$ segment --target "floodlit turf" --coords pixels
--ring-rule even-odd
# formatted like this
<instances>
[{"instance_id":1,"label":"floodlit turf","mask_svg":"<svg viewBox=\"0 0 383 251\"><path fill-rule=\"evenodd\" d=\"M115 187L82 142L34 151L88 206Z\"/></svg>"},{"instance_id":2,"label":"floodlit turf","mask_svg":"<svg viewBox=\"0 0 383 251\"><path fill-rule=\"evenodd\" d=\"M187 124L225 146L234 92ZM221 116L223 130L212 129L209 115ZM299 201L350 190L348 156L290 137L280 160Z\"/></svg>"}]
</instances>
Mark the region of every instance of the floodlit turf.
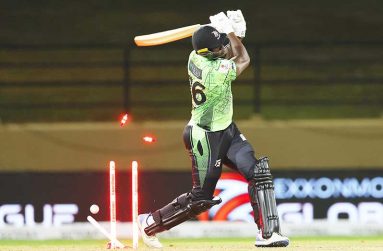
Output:
<instances>
[{"instance_id":1,"label":"floodlit turf","mask_svg":"<svg viewBox=\"0 0 383 251\"><path fill-rule=\"evenodd\" d=\"M285 249L279 248L269 248L266 250L279 250L300 251L313 250L330 251L335 250L350 251L377 251L383 250L383 237L319 237L315 238L311 237L304 237L298 238L296 237L291 239L291 243L289 247ZM75 251L79 250L84 251L88 251L106 250L106 241L98 240L60 240L38 241L17 241L11 240L7 241L2 240L0 243L0 250L5 251L35 251L40 250L45 251L49 250L56 251ZM258 249L253 246L254 239L250 238L224 238L220 239L214 238L196 239L163 239L164 250L207 250L211 251L236 250L249 250ZM153 250L147 248L140 242L139 250ZM131 240L122 240L127 245L131 244Z\"/></svg>"}]
</instances>

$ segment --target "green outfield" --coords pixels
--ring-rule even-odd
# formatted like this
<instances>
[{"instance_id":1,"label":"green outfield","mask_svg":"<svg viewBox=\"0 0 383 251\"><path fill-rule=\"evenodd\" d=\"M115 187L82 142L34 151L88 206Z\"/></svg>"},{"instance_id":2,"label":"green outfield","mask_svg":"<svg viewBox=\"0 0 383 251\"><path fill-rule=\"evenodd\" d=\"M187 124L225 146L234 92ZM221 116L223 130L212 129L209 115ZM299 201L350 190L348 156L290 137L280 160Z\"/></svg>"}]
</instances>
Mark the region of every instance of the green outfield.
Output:
<instances>
[{"instance_id":1,"label":"green outfield","mask_svg":"<svg viewBox=\"0 0 383 251\"><path fill-rule=\"evenodd\" d=\"M361 250L366 251L380 251L383 247L383 237L359 237L299 237L291 238L291 245L285 250L293 251L306 251L310 250L333 251L339 250L346 251L357 251ZM35 251L39 250L44 251L46 250L75 251L79 250L84 251L106 250L106 241L98 240L60 240L38 241L28 241L2 240L0 243L0 249L4 251ZM196 239L163 239L164 250L208 250L212 251L233 250L250 250L257 249L253 246L254 238L198 238ZM138 250L154 250L144 247L141 242ZM267 248L267 250L284 250L283 248ZM128 246L131 242L129 239L123 242Z\"/></svg>"}]
</instances>

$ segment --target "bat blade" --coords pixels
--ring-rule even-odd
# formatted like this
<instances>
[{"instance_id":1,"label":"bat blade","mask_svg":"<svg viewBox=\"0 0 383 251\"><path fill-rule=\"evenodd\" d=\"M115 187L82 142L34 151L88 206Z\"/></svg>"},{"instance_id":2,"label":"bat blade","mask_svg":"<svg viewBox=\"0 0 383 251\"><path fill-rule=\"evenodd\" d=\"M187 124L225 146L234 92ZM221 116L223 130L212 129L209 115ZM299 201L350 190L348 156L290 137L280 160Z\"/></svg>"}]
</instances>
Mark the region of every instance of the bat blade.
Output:
<instances>
[{"instance_id":1,"label":"bat blade","mask_svg":"<svg viewBox=\"0 0 383 251\"><path fill-rule=\"evenodd\" d=\"M165 31L146 35L136 36L134 40L137 46L152 46L159 45L175 41L192 36L195 30L196 30L202 25L198 24L194 24L196 25L192 25L175 29Z\"/></svg>"}]
</instances>

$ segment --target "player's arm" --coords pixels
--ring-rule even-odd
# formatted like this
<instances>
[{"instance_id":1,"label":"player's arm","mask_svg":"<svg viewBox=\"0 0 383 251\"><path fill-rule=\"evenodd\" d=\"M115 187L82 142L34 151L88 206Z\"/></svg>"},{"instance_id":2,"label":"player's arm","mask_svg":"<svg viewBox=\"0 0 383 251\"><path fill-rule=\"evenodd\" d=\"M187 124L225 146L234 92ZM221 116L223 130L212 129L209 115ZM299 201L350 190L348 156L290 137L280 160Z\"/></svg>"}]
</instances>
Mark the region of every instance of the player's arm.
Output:
<instances>
[{"instance_id":1,"label":"player's arm","mask_svg":"<svg viewBox=\"0 0 383 251\"><path fill-rule=\"evenodd\" d=\"M232 54L233 54L233 60L236 65L236 75L239 76L248 66L250 62L250 58L246 49L238 37L244 38L246 31L246 23L242 13L240 9L236 11L227 11L227 16L222 12L210 17L210 20L213 26L214 27L221 32L226 33L230 41Z\"/></svg>"},{"instance_id":2,"label":"player's arm","mask_svg":"<svg viewBox=\"0 0 383 251\"><path fill-rule=\"evenodd\" d=\"M231 48L233 55L233 61L235 62L236 66L236 73L238 77L249 65L250 63L250 58L247 51L245 47L242 43L241 41L234 32L232 32L228 34L229 41L230 39Z\"/></svg>"},{"instance_id":3,"label":"player's arm","mask_svg":"<svg viewBox=\"0 0 383 251\"><path fill-rule=\"evenodd\" d=\"M233 29L235 35L231 34L227 34L230 41L232 52L234 57L233 60L236 64L237 76L238 76L248 67L250 62L250 58L246 49L242 43L242 39L245 37L246 29L246 23L243 15L241 10L234 11L227 11L227 16L231 22Z\"/></svg>"}]
</instances>

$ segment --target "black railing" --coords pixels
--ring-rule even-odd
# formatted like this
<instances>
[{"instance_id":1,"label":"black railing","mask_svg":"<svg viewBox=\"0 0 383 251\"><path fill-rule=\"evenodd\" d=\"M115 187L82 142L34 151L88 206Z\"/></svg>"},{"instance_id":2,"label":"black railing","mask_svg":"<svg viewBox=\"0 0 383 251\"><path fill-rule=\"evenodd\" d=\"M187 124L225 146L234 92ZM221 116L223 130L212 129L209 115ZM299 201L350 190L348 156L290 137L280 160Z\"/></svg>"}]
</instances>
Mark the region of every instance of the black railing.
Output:
<instances>
[{"instance_id":1,"label":"black railing","mask_svg":"<svg viewBox=\"0 0 383 251\"><path fill-rule=\"evenodd\" d=\"M177 109L190 110L190 104L186 68L190 46L184 43L173 43L166 46L138 48L134 46L110 45L38 45L0 45L0 117L3 122L19 121L92 120L107 120L122 110L135 112L143 118L177 118ZM252 59L251 69L246 71L233 85L236 106L244 108L245 117L252 113L274 113L277 106L280 112L291 113L288 107L293 107L294 110L309 107L313 110L320 107L357 106L370 111L372 116L381 114L383 103L383 42L346 42L268 43L248 44L247 47ZM161 108L169 108L162 114ZM350 116L357 117L358 113ZM362 111L358 114L367 114ZM32 113L38 114L35 118Z\"/></svg>"}]
</instances>

